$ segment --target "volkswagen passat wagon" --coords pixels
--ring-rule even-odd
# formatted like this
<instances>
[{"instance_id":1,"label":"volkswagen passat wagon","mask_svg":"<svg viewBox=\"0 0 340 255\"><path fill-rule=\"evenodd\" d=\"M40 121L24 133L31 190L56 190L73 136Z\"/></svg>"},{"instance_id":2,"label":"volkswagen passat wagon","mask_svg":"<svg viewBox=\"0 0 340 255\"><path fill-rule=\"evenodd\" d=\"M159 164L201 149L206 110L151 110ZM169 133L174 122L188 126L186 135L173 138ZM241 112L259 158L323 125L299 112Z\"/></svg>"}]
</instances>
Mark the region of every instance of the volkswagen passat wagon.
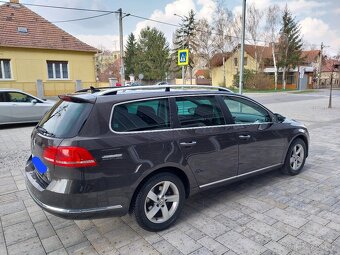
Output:
<instances>
[{"instance_id":1,"label":"volkswagen passat wagon","mask_svg":"<svg viewBox=\"0 0 340 255\"><path fill-rule=\"evenodd\" d=\"M295 121L274 113L250 98L219 88L174 89L176 86L148 86L143 88L138 87L84 90L73 94L60 96L60 101L48 112L34 129L31 138L31 153L26 166L26 180L28 191L36 203L48 212L64 218L79 219L108 216L112 215L121 216L133 212L140 226L153 232L169 227L178 218L186 198L199 191L225 184L250 176L279 168L292 175L298 174L303 167L308 153L309 134L305 126Z\"/></svg>"}]
</instances>

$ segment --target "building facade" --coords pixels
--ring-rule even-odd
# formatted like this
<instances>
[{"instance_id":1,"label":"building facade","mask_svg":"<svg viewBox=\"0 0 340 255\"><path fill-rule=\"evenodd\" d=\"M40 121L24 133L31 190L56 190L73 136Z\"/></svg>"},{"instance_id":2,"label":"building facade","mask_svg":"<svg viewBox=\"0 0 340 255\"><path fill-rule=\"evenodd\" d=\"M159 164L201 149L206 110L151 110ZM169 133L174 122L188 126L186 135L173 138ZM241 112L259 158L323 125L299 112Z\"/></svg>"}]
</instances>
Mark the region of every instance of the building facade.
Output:
<instances>
[{"instance_id":1,"label":"building facade","mask_svg":"<svg viewBox=\"0 0 340 255\"><path fill-rule=\"evenodd\" d=\"M0 88L17 88L38 96L54 96L60 94L73 92L81 87L98 86L96 82L95 56L97 49L86 44L64 31L16 1L13 0L0 6Z\"/></svg>"}]
</instances>

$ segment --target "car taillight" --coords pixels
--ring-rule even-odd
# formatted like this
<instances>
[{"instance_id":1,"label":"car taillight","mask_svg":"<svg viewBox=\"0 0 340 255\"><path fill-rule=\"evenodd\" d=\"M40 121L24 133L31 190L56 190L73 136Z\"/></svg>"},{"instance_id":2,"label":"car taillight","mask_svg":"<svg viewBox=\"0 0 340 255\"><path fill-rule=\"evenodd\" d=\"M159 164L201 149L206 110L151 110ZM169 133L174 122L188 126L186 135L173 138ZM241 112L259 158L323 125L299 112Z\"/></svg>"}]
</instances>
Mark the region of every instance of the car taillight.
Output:
<instances>
[{"instance_id":1,"label":"car taillight","mask_svg":"<svg viewBox=\"0 0 340 255\"><path fill-rule=\"evenodd\" d=\"M61 146L57 147L46 147L44 150L43 154L43 158L48 161L57 166L70 167L74 167L78 168L81 167L85 167L96 166L96 162L92 155L91 155L89 151L84 148L80 147L68 146Z\"/></svg>"}]
</instances>

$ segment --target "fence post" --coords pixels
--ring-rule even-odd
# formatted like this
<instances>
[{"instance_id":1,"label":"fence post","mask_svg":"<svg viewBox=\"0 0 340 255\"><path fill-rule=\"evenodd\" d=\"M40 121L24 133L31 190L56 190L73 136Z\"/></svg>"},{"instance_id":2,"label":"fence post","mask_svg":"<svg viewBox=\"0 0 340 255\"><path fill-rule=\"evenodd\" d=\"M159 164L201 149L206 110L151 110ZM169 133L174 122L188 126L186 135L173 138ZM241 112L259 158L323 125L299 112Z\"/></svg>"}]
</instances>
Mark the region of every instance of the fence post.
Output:
<instances>
[{"instance_id":1,"label":"fence post","mask_svg":"<svg viewBox=\"0 0 340 255\"><path fill-rule=\"evenodd\" d=\"M41 79L38 79L36 82L37 97L40 98L44 98L44 90L43 83Z\"/></svg>"},{"instance_id":2,"label":"fence post","mask_svg":"<svg viewBox=\"0 0 340 255\"><path fill-rule=\"evenodd\" d=\"M82 81L80 80L76 80L76 91L83 89L82 88Z\"/></svg>"}]
</instances>

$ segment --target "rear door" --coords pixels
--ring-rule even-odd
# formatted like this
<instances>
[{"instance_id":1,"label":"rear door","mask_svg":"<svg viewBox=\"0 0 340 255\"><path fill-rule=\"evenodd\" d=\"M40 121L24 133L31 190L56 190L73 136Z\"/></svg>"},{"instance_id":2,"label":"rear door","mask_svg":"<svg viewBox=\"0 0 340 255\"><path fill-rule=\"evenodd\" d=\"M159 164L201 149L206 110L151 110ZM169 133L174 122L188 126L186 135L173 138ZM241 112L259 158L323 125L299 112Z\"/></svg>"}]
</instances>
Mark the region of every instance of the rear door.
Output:
<instances>
[{"instance_id":1,"label":"rear door","mask_svg":"<svg viewBox=\"0 0 340 255\"><path fill-rule=\"evenodd\" d=\"M8 92L9 106L10 109L12 122L39 121L46 111L46 107L45 106L41 101L34 98L24 93L18 92Z\"/></svg>"},{"instance_id":2,"label":"rear door","mask_svg":"<svg viewBox=\"0 0 340 255\"><path fill-rule=\"evenodd\" d=\"M272 120L268 111L260 105L252 101L245 98L233 95L231 96L224 96L223 101L227 106L233 118L235 126L233 126L235 134L238 140L239 148L239 169L238 174L243 174L269 167L277 165L281 163L285 142L282 132L279 132L277 125Z\"/></svg>"},{"instance_id":3,"label":"rear door","mask_svg":"<svg viewBox=\"0 0 340 255\"><path fill-rule=\"evenodd\" d=\"M183 157L181 160L182 165L188 165L194 174L200 187L204 187L227 178L233 177L237 174L238 162L238 153L237 142L231 126L225 126L226 122L223 116L219 101L214 95L208 95L204 96L193 96L175 97L174 100L176 111L176 115L177 121L176 125L178 128L175 134L176 140L176 144L182 152Z\"/></svg>"},{"instance_id":4,"label":"rear door","mask_svg":"<svg viewBox=\"0 0 340 255\"><path fill-rule=\"evenodd\" d=\"M9 123L13 121L13 117L11 112L12 106L9 97L8 92L0 92L0 124L5 123Z\"/></svg>"}]
</instances>

